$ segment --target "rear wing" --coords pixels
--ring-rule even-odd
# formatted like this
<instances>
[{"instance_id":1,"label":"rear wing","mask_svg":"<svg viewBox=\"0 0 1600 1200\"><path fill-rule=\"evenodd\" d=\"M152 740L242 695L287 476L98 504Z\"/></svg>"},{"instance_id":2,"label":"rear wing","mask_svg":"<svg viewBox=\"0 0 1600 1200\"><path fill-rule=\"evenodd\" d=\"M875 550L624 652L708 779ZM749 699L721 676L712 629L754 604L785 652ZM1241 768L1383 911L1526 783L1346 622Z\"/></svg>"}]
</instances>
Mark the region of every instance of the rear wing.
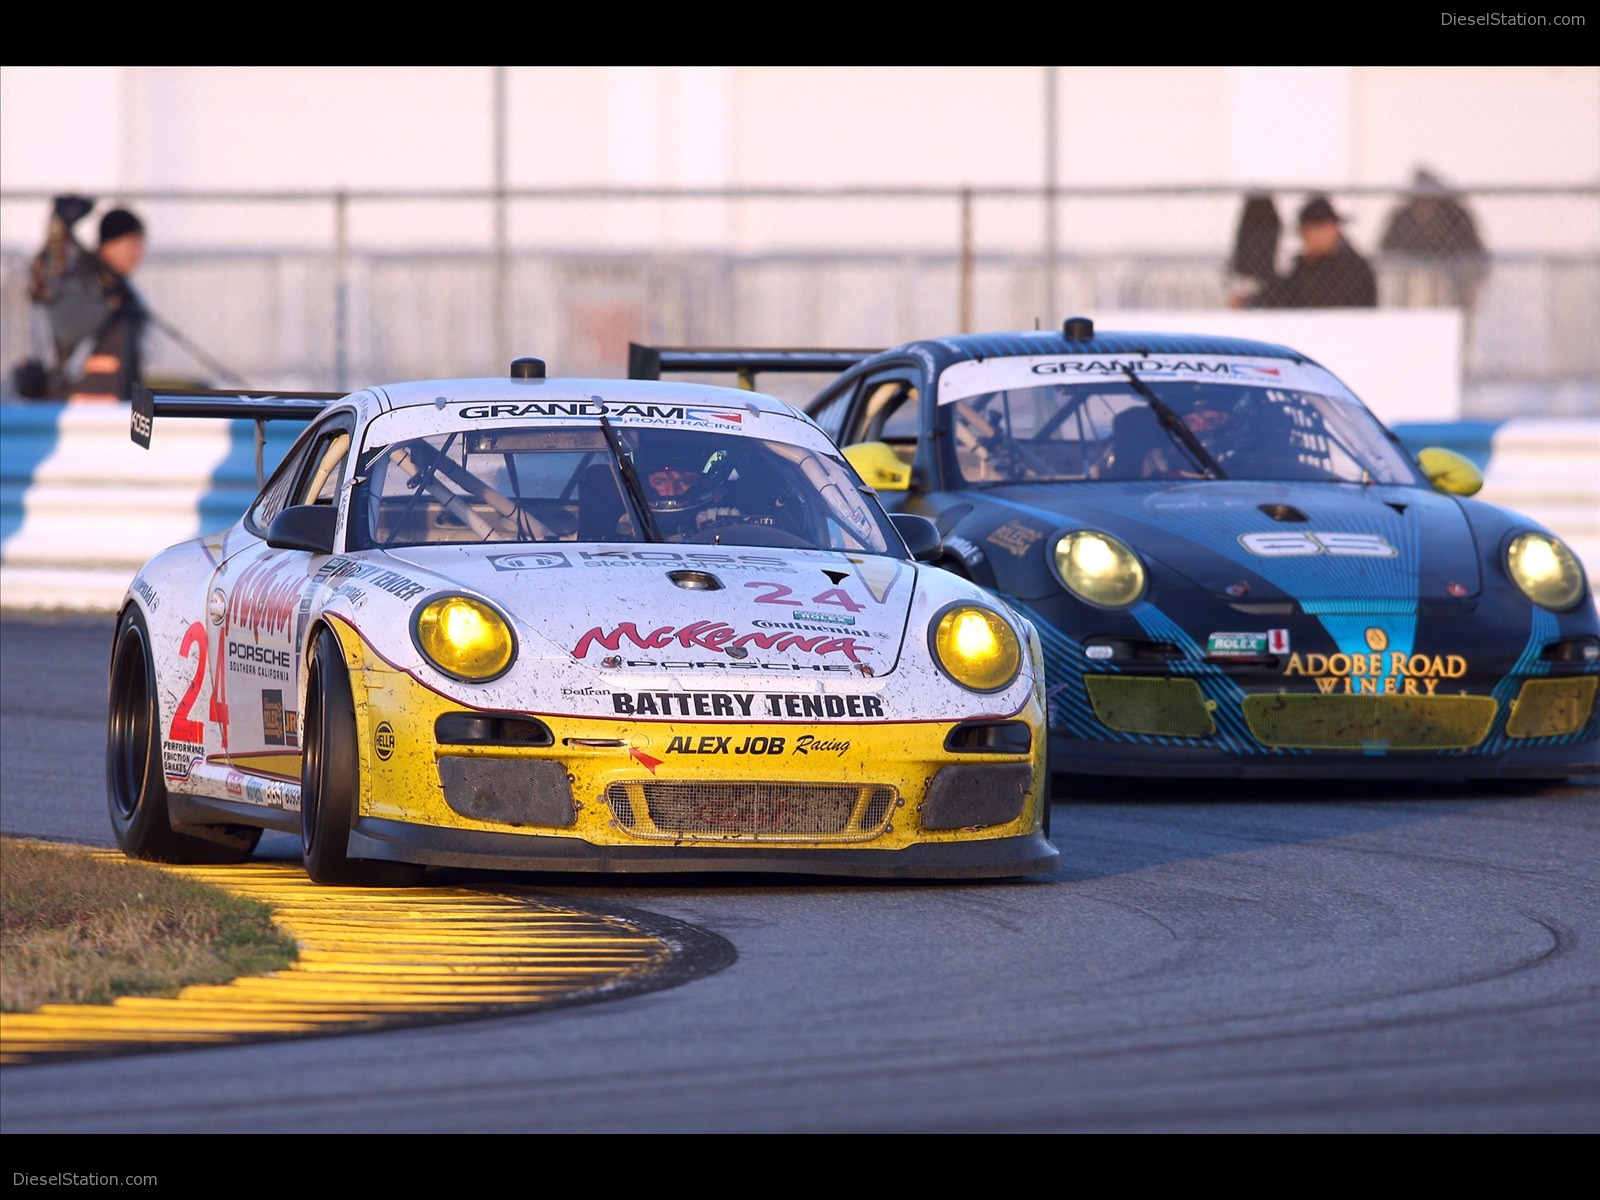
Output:
<instances>
[{"instance_id":1,"label":"rear wing","mask_svg":"<svg viewBox=\"0 0 1600 1200\"><path fill-rule=\"evenodd\" d=\"M166 390L155 392L141 384L133 388L130 436L135 443L146 449L150 447L155 416L230 419L248 419L255 422L255 462L258 486L264 482L263 452L265 441L265 422L272 420L310 421L330 403L345 398L346 392L270 392L227 390Z\"/></svg>"},{"instance_id":2,"label":"rear wing","mask_svg":"<svg viewBox=\"0 0 1600 1200\"><path fill-rule=\"evenodd\" d=\"M759 372L804 373L840 373L879 351L870 349L800 349L668 348L629 343L628 378L639 380L659 380L665 373L737 373L740 388L756 390L755 379Z\"/></svg>"}]
</instances>

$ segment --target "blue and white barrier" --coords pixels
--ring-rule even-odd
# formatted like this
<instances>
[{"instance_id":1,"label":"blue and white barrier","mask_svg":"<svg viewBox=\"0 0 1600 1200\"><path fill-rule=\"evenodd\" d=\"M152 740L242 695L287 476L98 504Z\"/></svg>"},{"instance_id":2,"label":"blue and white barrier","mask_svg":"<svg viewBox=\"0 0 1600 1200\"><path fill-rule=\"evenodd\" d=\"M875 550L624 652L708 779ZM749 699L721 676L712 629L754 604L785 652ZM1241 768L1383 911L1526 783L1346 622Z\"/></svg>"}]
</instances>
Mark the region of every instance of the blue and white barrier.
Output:
<instances>
[{"instance_id":1,"label":"blue and white barrier","mask_svg":"<svg viewBox=\"0 0 1600 1200\"><path fill-rule=\"evenodd\" d=\"M0 404L0 606L8 610L113 611L140 565L154 553L178 541L224 528L244 512L256 494L254 422L158 419L149 451L130 440L128 405ZM1486 475L1481 498L1524 513L1567 539L1593 578L1600 578L1600 419L1401 424L1394 429L1411 451L1433 444L1456 450L1477 462ZM297 422L268 422L264 460L269 473L300 430Z\"/></svg>"},{"instance_id":2,"label":"blue and white barrier","mask_svg":"<svg viewBox=\"0 0 1600 1200\"><path fill-rule=\"evenodd\" d=\"M113 611L138 568L154 553L176 542L225 527L241 515L256 495L255 424L247 421L170 420L157 422L150 450L141 449L130 437L130 406L123 404L35 404L0 404L0 606L8 610ZM268 422L263 458L269 472L302 428L294 422Z\"/></svg>"}]
</instances>

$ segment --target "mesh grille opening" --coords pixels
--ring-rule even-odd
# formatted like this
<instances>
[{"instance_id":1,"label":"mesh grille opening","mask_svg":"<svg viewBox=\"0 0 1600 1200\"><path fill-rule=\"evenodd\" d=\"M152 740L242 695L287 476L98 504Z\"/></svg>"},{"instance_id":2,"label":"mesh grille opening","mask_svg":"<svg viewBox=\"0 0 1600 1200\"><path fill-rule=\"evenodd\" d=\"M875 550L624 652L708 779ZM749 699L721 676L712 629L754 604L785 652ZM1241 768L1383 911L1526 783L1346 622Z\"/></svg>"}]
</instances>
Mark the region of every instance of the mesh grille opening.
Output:
<instances>
[{"instance_id":1,"label":"mesh grille opening","mask_svg":"<svg viewBox=\"0 0 1600 1200\"><path fill-rule=\"evenodd\" d=\"M1592 712L1599 680L1589 677L1581 679L1553 680L1529 680L1524 683L1512 705L1506 728L1507 736L1518 739L1565 735L1577 732L1586 724Z\"/></svg>"},{"instance_id":2,"label":"mesh grille opening","mask_svg":"<svg viewBox=\"0 0 1600 1200\"><path fill-rule=\"evenodd\" d=\"M617 824L636 837L661 840L864 841L882 833L898 800L897 789L883 785L818 784L757 781L678 782L640 781L611 784L604 797Z\"/></svg>"},{"instance_id":3,"label":"mesh grille opening","mask_svg":"<svg viewBox=\"0 0 1600 1200\"><path fill-rule=\"evenodd\" d=\"M1121 732L1159 736L1192 737L1209 736L1215 732L1215 724L1203 693L1195 681L1187 679L1102 675L1085 677L1084 683L1096 716L1107 727Z\"/></svg>"},{"instance_id":4,"label":"mesh grille opening","mask_svg":"<svg viewBox=\"0 0 1600 1200\"><path fill-rule=\"evenodd\" d=\"M1246 697L1242 706L1252 734L1263 744L1272 748L1342 750L1384 749L1389 751L1467 749L1482 743L1496 718L1497 702L1490 696L1392 696L1265 694Z\"/></svg>"}]
</instances>

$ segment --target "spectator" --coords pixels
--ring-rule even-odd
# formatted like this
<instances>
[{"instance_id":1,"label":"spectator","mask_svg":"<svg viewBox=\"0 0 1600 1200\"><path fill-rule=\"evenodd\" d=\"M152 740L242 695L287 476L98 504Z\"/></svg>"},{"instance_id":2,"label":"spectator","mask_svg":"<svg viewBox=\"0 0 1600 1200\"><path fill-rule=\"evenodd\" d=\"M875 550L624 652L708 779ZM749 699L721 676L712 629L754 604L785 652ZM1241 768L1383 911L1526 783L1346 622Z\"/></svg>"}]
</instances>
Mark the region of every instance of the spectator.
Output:
<instances>
[{"instance_id":1,"label":"spectator","mask_svg":"<svg viewBox=\"0 0 1600 1200\"><path fill-rule=\"evenodd\" d=\"M131 399L134 384L142 382L142 339L149 315L143 300L129 282L145 253L145 228L140 218L126 208L113 208L101 216L97 249L92 253L74 244L58 280L32 296L47 314L56 356L56 389L68 399L110 401Z\"/></svg>"},{"instance_id":2,"label":"spectator","mask_svg":"<svg viewBox=\"0 0 1600 1200\"><path fill-rule=\"evenodd\" d=\"M1379 246L1382 252L1410 259L1405 277L1408 299L1425 304L1451 305L1470 311L1487 272L1487 254L1473 218L1460 199L1448 192L1440 178L1421 166L1414 172L1412 197L1393 212Z\"/></svg>"},{"instance_id":3,"label":"spectator","mask_svg":"<svg viewBox=\"0 0 1600 1200\"><path fill-rule=\"evenodd\" d=\"M1274 275L1256 294L1236 303L1238 307L1300 308L1375 307L1377 302L1376 279L1370 264L1345 238L1342 227L1347 219L1338 213L1325 195L1312 196L1298 212L1298 232L1303 246L1287 275Z\"/></svg>"},{"instance_id":4,"label":"spectator","mask_svg":"<svg viewBox=\"0 0 1600 1200\"><path fill-rule=\"evenodd\" d=\"M1229 261L1229 272L1239 282L1234 298L1230 303L1236 307L1245 307L1277 276L1277 263L1282 225L1273 197L1266 193L1252 193L1245 198L1235 233L1234 247Z\"/></svg>"}]
</instances>

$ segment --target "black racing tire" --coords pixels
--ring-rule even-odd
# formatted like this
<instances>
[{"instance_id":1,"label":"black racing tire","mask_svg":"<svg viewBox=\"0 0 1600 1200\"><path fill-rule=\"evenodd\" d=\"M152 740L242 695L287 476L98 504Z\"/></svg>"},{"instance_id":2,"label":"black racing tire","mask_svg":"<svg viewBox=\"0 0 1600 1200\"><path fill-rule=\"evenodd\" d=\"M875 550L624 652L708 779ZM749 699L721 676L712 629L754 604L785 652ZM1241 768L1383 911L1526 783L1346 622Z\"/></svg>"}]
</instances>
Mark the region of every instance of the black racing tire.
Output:
<instances>
[{"instance_id":1,"label":"black racing tire","mask_svg":"<svg viewBox=\"0 0 1600 1200\"><path fill-rule=\"evenodd\" d=\"M361 783L357 725L348 669L336 636L325 627L315 636L309 658L305 711L302 726L302 858L307 875L317 884L341 886L397 887L415 883L424 869L414 864L350 858L349 837L357 814Z\"/></svg>"},{"instance_id":2,"label":"black racing tire","mask_svg":"<svg viewBox=\"0 0 1600 1200\"><path fill-rule=\"evenodd\" d=\"M108 809L117 844L129 858L178 864L233 864L249 860L263 832L260 828L237 825L205 827L215 838L175 832L171 825L166 784L161 758L160 714L151 640L146 622L138 608L129 608L120 618L114 640L110 671L106 752Z\"/></svg>"}]
</instances>

